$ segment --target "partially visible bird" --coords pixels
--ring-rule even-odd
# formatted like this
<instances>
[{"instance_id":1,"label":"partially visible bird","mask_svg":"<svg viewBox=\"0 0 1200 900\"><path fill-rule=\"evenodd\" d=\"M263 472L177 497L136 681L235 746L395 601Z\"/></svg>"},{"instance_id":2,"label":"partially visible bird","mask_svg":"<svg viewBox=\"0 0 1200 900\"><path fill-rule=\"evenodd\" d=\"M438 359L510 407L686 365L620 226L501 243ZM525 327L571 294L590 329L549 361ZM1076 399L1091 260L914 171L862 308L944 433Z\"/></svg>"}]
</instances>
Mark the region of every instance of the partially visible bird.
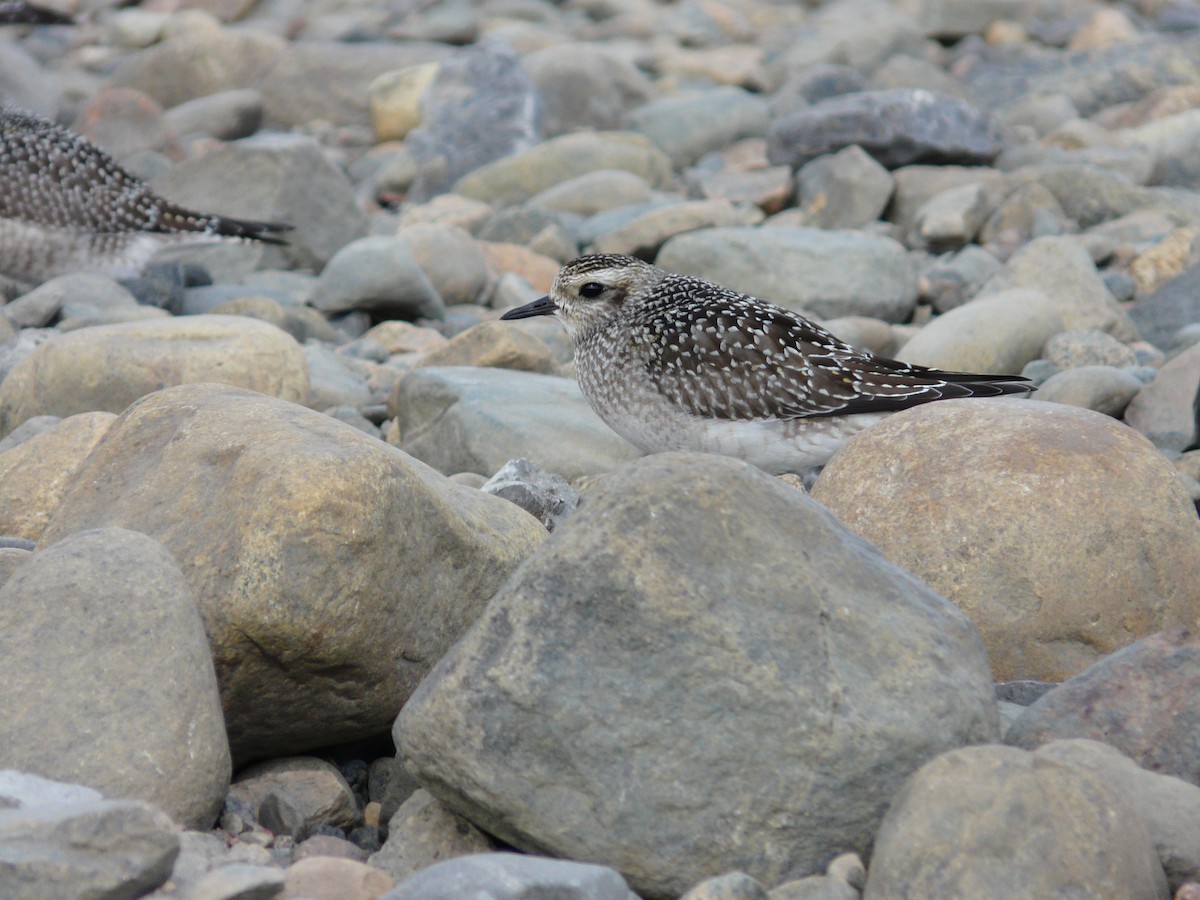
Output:
<instances>
[{"instance_id":1,"label":"partially visible bird","mask_svg":"<svg viewBox=\"0 0 1200 900\"><path fill-rule=\"evenodd\" d=\"M283 244L277 235L292 229L287 224L239 219L191 211L159 196L85 137L26 111L0 106L0 273L22 281L39 282L66 272L89 270L120 277L136 276L155 253L167 245L237 239Z\"/></svg>"},{"instance_id":2,"label":"partially visible bird","mask_svg":"<svg viewBox=\"0 0 1200 900\"><path fill-rule=\"evenodd\" d=\"M1034 387L1022 376L947 372L904 363L852 347L802 315L695 277L669 273L631 256L597 255L577 258L560 269L548 296L505 313L503 320L555 314L573 340L578 381L591 405L610 427L644 451L690 450L739 457L771 473L798 472L823 464L850 436L896 411L945 398L987 397L1028 392Z\"/></svg>"},{"instance_id":3,"label":"partially visible bird","mask_svg":"<svg viewBox=\"0 0 1200 900\"><path fill-rule=\"evenodd\" d=\"M0 24L40 24L44 25L57 24L72 24L74 20L69 16L56 11L18 0L0 0Z\"/></svg>"}]
</instances>

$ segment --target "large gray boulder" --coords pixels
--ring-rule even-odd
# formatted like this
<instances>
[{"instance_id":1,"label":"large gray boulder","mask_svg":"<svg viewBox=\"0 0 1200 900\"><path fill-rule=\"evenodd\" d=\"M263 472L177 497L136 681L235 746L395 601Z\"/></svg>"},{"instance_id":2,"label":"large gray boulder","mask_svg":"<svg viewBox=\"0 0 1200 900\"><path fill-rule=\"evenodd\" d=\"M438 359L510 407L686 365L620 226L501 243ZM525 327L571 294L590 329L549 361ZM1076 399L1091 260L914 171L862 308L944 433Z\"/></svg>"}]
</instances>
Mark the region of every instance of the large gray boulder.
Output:
<instances>
[{"instance_id":1,"label":"large gray boulder","mask_svg":"<svg viewBox=\"0 0 1200 900\"><path fill-rule=\"evenodd\" d=\"M608 475L494 598L477 624L434 669L398 717L393 733L406 768L449 806L517 848L611 865L644 897L677 896L704 878L739 869L771 885L819 871L840 851L866 851L893 791L922 763L951 746L994 739L998 726L990 676L978 633L950 604L886 561L802 493L738 460L673 452L633 462Z\"/></svg>"}]
</instances>

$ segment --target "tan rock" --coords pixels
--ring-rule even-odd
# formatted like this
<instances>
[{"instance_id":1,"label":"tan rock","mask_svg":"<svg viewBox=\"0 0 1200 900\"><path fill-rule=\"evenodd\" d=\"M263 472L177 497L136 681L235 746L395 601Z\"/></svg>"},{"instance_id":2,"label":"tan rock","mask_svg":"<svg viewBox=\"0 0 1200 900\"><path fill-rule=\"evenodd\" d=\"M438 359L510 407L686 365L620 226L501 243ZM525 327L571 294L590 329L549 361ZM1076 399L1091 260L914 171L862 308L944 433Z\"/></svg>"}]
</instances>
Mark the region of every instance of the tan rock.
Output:
<instances>
[{"instance_id":1,"label":"tan rock","mask_svg":"<svg viewBox=\"0 0 1200 900\"><path fill-rule=\"evenodd\" d=\"M460 333L443 346L433 349L423 356L419 366L478 366L504 368L552 374L556 370L553 351L544 341L519 327L498 321L479 323Z\"/></svg>"},{"instance_id":2,"label":"tan rock","mask_svg":"<svg viewBox=\"0 0 1200 900\"><path fill-rule=\"evenodd\" d=\"M971 617L981 631L996 680L1065 680L1114 650L1161 628L1200 621L1200 523L1173 467L1138 434L1106 416L1073 407L1016 400L953 400L917 406L859 434L835 455L816 482L812 495L891 560L946 596Z\"/></svg>"},{"instance_id":3,"label":"tan rock","mask_svg":"<svg viewBox=\"0 0 1200 900\"><path fill-rule=\"evenodd\" d=\"M440 332L433 328L415 325L401 320L385 320L369 330L363 337L377 342L386 348L390 354L428 351L445 345L448 341Z\"/></svg>"},{"instance_id":4,"label":"tan rock","mask_svg":"<svg viewBox=\"0 0 1200 900\"><path fill-rule=\"evenodd\" d=\"M1164 239L1137 256L1130 265L1130 272L1134 278L1139 296L1151 293L1164 283L1178 275L1189 265L1189 259L1193 242L1200 232L1196 227L1187 227L1177 229L1168 234Z\"/></svg>"},{"instance_id":5,"label":"tan rock","mask_svg":"<svg viewBox=\"0 0 1200 900\"><path fill-rule=\"evenodd\" d=\"M19 362L0 385L0 436L30 417L43 414L65 416L94 411L121 412L134 401L163 387L196 382L215 382L234 385L302 404L308 393L308 373L303 351L294 339L273 325L242 317L205 315L151 320L92 327L55 336Z\"/></svg>"},{"instance_id":6,"label":"tan rock","mask_svg":"<svg viewBox=\"0 0 1200 900\"><path fill-rule=\"evenodd\" d=\"M1070 39L1067 46L1068 50L1086 50L1107 47L1136 40L1140 36L1137 28L1123 11L1113 8L1099 9L1089 17Z\"/></svg>"},{"instance_id":7,"label":"tan rock","mask_svg":"<svg viewBox=\"0 0 1200 900\"><path fill-rule=\"evenodd\" d=\"M421 98L434 79L440 67L435 61L381 74L369 85L367 100L375 135L378 141L401 140L422 121Z\"/></svg>"},{"instance_id":8,"label":"tan rock","mask_svg":"<svg viewBox=\"0 0 1200 900\"><path fill-rule=\"evenodd\" d=\"M375 734L386 728L425 673L472 621L509 573L546 535L542 525L511 503L453 483L400 451L322 413L237 388L207 384L165 389L127 410L88 459L43 535L43 542L102 525L121 525L156 538L173 553L194 591L208 629L233 753L241 762Z\"/></svg>"},{"instance_id":9,"label":"tan rock","mask_svg":"<svg viewBox=\"0 0 1200 900\"><path fill-rule=\"evenodd\" d=\"M492 851L494 847L486 835L464 818L446 808L426 790L420 788L403 803L389 822L388 839L381 850L370 857L370 864L382 870L398 882L435 863L451 858Z\"/></svg>"},{"instance_id":10,"label":"tan rock","mask_svg":"<svg viewBox=\"0 0 1200 900\"><path fill-rule=\"evenodd\" d=\"M317 825L328 824L349 830L361 822L354 795L342 774L330 763L316 757L288 757L266 761L241 771L229 790L230 795L248 804L257 820L278 834L283 833L302 839ZM269 800L274 800L276 812L272 822L262 810Z\"/></svg>"},{"instance_id":11,"label":"tan rock","mask_svg":"<svg viewBox=\"0 0 1200 900\"><path fill-rule=\"evenodd\" d=\"M49 430L33 437L0 455L0 535L38 540L47 522L89 454L104 435L116 417L113 413L97 412L71 416Z\"/></svg>"},{"instance_id":12,"label":"tan rock","mask_svg":"<svg viewBox=\"0 0 1200 900\"><path fill-rule=\"evenodd\" d=\"M487 263L498 275L511 272L521 276L537 291L548 292L560 266L556 260L536 253L520 245L495 242L480 242Z\"/></svg>"},{"instance_id":13,"label":"tan rock","mask_svg":"<svg viewBox=\"0 0 1200 900\"><path fill-rule=\"evenodd\" d=\"M376 900L392 888L395 882L386 874L366 864L349 859L326 856L313 856L299 861L287 868L284 873L285 883L282 900Z\"/></svg>"}]
</instances>

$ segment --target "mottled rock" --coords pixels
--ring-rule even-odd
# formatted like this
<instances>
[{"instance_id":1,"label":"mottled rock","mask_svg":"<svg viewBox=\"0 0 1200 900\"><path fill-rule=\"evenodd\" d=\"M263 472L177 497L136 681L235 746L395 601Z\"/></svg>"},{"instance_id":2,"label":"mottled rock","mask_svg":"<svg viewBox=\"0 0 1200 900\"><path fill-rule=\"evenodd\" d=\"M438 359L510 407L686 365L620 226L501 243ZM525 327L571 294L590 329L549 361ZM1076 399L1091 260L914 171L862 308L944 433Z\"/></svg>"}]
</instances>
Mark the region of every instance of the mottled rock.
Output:
<instances>
[{"instance_id":1,"label":"mottled rock","mask_svg":"<svg viewBox=\"0 0 1200 900\"><path fill-rule=\"evenodd\" d=\"M141 534L111 527L43 541L44 548L25 561L0 589L0 666L5 692L0 702L0 765L45 776L82 782L111 796L149 801L187 825L204 828L214 823L230 779L230 757L205 630L190 589L174 560L160 544Z\"/></svg>"},{"instance_id":2,"label":"mottled rock","mask_svg":"<svg viewBox=\"0 0 1200 900\"><path fill-rule=\"evenodd\" d=\"M508 462L480 488L484 492L499 496L516 504L540 520L546 528L551 531L565 520L575 509L579 501L579 493L561 476L547 472L526 459L516 459Z\"/></svg>"},{"instance_id":3,"label":"mottled rock","mask_svg":"<svg viewBox=\"0 0 1200 900\"><path fill-rule=\"evenodd\" d=\"M312 757L291 757L272 760L252 766L240 772L229 790L230 797L247 805L254 819L275 833L289 835L298 841L304 840L313 829L322 824L349 830L360 823L361 819L353 793L339 770L329 762Z\"/></svg>"},{"instance_id":4,"label":"mottled rock","mask_svg":"<svg viewBox=\"0 0 1200 900\"><path fill-rule=\"evenodd\" d=\"M1091 330L1061 332L1048 340L1044 349L1045 358L1060 369L1067 369L1084 366L1100 366L1127 367L1139 365L1138 359L1133 349L1104 332Z\"/></svg>"},{"instance_id":5,"label":"mottled rock","mask_svg":"<svg viewBox=\"0 0 1200 900\"><path fill-rule=\"evenodd\" d=\"M1193 621L1200 605L1200 534L1200 525L1171 465L1134 431L1095 412L1052 404L1004 400L944 400L900 412L851 439L824 468L812 494L893 562L914 573L965 611L981 629L996 680L1064 680L1116 649L1164 627Z\"/></svg>"},{"instance_id":6,"label":"mottled rock","mask_svg":"<svg viewBox=\"0 0 1200 900\"><path fill-rule=\"evenodd\" d=\"M321 413L243 390L217 385L192 385L161 391L131 408L111 428L103 444L92 453L42 537L48 543L80 530L111 524L136 529L161 541L179 562L206 620L234 757L242 761L375 734L389 722L427 670L546 531L531 517L506 502L454 484L397 450ZM347 614L346 597L353 597L353 615Z\"/></svg>"},{"instance_id":7,"label":"mottled rock","mask_svg":"<svg viewBox=\"0 0 1200 900\"><path fill-rule=\"evenodd\" d=\"M1085 365L1064 370L1049 377L1038 388L1035 399L1089 409L1119 418L1143 387L1142 381L1126 369L1103 365Z\"/></svg>"},{"instance_id":8,"label":"mottled rock","mask_svg":"<svg viewBox=\"0 0 1200 900\"><path fill-rule=\"evenodd\" d=\"M102 326L62 334L41 345L19 363L0 384L0 436L32 416L47 414L66 416L93 411L121 412L135 400L165 386L199 382L216 382L235 385L294 402L304 402L308 389L307 369L302 351L293 338L271 325L240 317L207 316L154 320Z\"/></svg>"},{"instance_id":9,"label":"mottled rock","mask_svg":"<svg viewBox=\"0 0 1200 900\"><path fill-rule=\"evenodd\" d=\"M96 412L70 417L14 447L0 452L0 534L10 537L25 537L36 541L41 535L46 523L89 453L102 438L116 416L110 413Z\"/></svg>"},{"instance_id":10,"label":"mottled rock","mask_svg":"<svg viewBox=\"0 0 1200 900\"><path fill-rule=\"evenodd\" d=\"M917 297L916 273L911 260L900 244L886 237L847 231L781 227L775 228L721 228L701 230L672 238L662 247L655 264L669 271L697 275L727 287L791 309L804 310L821 317L863 315L890 321L904 321L911 313Z\"/></svg>"},{"instance_id":11,"label":"mottled rock","mask_svg":"<svg viewBox=\"0 0 1200 900\"><path fill-rule=\"evenodd\" d=\"M444 473L471 472L494 473L509 460L523 457L569 480L607 470L641 453L611 430L594 414L574 380L535 373L464 367L430 367L411 371L400 380L389 402L389 413L396 417L402 438L400 448Z\"/></svg>"},{"instance_id":12,"label":"mottled rock","mask_svg":"<svg viewBox=\"0 0 1200 900\"><path fill-rule=\"evenodd\" d=\"M441 800L513 846L599 861L621 871L640 895L674 897L704 878L738 869L768 884L817 871L841 849L865 850L893 787L940 749L989 738L997 728L991 681L974 628L945 601L879 557L803 494L741 461L702 454L670 453L627 464L589 490L579 510L492 600L480 621L437 667L402 711L392 732L405 765ZM619 814L621 829L603 824Z\"/></svg>"},{"instance_id":13,"label":"mottled rock","mask_svg":"<svg viewBox=\"0 0 1200 900\"><path fill-rule=\"evenodd\" d=\"M1193 702L1196 684L1200 682L1200 642L1184 628L1151 635L1102 659L1083 672L1044 695L1024 712L1006 734L1004 742L1028 749L1061 738L1086 738L1110 744L1137 762L1144 768L1200 785L1200 762L1190 750L1200 739L1200 707Z\"/></svg>"},{"instance_id":14,"label":"mottled rock","mask_svg":"<svg viewBox=\"0 0 1200 900\"><path fill-rule=\"evenodd\" d=\"M963 101L926 90L906 89L867 91L837 96L774 120L768 132L768 153L771 163L799 167L814 158L857 144L888 169L915 163L979 165L989 162L1004 148L999 126L983 111Z\"/></svg>"},{"instance_id":15,"label":"mottled rock","mask_svg":"<svg viewBox=\"0 0 1200 900\"><path fill-rule=\"evenodd\" d=\"M951 750L921 768L895 797L877 837L863 900L913 896L933 898L1003 896L1050 897L1068 895L1166 900L1170 893L1147 828L1129 805L1100 778L1047 757L998 745Z\"/></svg>"},{"instance_id":16,"label":"mottled rock","mask_svg":"<svg viewBox=\"0 0 1200 900\"><path fill-rule=\"evenodd\" d=\"M453 858L487 853L493 849L492 842L468 821L445 807L425 790L417 790L399 808L389 821L389 837L381 849L370 857L369 863L399 882L436 863Z\"/></svg>"}]
</instances>

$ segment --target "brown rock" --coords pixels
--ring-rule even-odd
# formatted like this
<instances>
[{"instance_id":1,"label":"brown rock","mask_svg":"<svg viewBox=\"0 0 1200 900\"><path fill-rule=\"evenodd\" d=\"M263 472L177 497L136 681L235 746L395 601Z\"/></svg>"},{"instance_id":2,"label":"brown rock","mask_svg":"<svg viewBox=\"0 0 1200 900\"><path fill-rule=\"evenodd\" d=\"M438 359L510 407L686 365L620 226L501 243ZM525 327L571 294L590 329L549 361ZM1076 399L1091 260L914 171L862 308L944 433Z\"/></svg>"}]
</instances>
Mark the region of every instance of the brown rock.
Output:
<instances>
[{"instance_id":1,"label":"brown rock","mask_svg":"<svg viewBox=\"0 0 1200 900\"><path fill-rule=\"evenodd\" d=\"M64 416L100 410L120 413L132 402L163 387L196 382L216 382L235 385L298 403L305 402L308 390L308 373L303 351L293 338L272 325L246 318L208 315L148 320L87 328L53 337L24 358L0 384L0 436L34 415L49 414Z\"/></svg>"},{"instance_id":2,"label":"brown rock","mask_svg":"<svg viewBox=\"0 0 1200 900\"><path fill-rule=\"evenodd\" d=\"M542 340L520 327L497 321L479 323L458 334L445 345L431 350L422 357L419 366L470 366L503 368L552 374L556 371L552 349Z\"/></svg>"},{"instance_id":3,"label":"brown rock","mask_svg":"<svg viewBox=\"0 0 1200 900\"><path fill-rule=\"evenodd\" d=\"M235 758L243 762L379 733L388 726L417 683L479 612L510 572L546 535L538 521L510 503L455 484L395 448L318 412L238 388L193 384L162 391L128 409L88 459L43 535L44 543L87 528L119 524L156 538L173 553L194 591L207 625Z\"/></svg>"},{"instance_id":4,"label":"brown rock","mask_svg":"<svg viewBox=\"0 0 1200 900\"><path fill-rule=\"evenodd\" d=\"M80 467L117 417L111 413L97 412L71 416L49 430L35 436L4 453L0 453L0 535L37 540Z\"/></svg>"},{"instance_id":5,"label":"brown rock","mask_svg":"<svg viewBox=\"0 0 1200 900\"><path fill-rule=\"evenodd\" d=\"M1196 436L1196 416L1192 405L1200 387L1200 343L1180 353L1161 367L1153 381L1144 387L1130 403L1125 412L1125 422L1151 440L1155 445L1168 450L1183 450L1193 442Z\"/></svg>"},{"instance_id":6,"label":"brown rock","mask_svg":"<svg viewBox=\"0 0 1200 900\"><path fill-rule=\"evenodd\" d=\"M1114 650L1165 627L1195 622L1200 614L1200 522L1171 465L1135 432L1098 413L1049 403L950 400L915 407L859 434L835 455L814 486L812 495L895 562L960 606L980 628L996 680L1062 681Z\"/></svg>"},{"instance_id":7,"label":"brown rock","mask_svg":"<svg viewBox=\"0 0 1200 900\"><path fill-rule=\"evenodd\" d=\"M229 789L230 795L248 804L257 820L276 834L287 834L301 840L318 825L330 825L349 830L361 822L353 792L338 769L326 761L312 757L293 757L272 760L250 767L240 773Z\"/></svg>"},{"instance_id":8,"label":"brown rock","mask_svg":"<svg viewBox=\"0 0 1200 900\"><path fill-rule=\"evenodd\" d=\"M300 860L285 870L285 886L280 900L376 900L391 889L395 883L388 875L366 864L352 860L325 856L318 856Z\"/></svg>"},{"instance_id":9,"label":"brown rock","mask_svg":"<svg viewBox=\"0 0 1200 900\"><path fill-rule=\"evenodd\" d=\"M1129 900L1164 900L1169 896L1166 879L1146 828L1135 812L1099 778L1048 758L1007 747L987 745L948 751L917 771L897 794L878 832L863 900L919 897L931 900L972 897L1120 897Z\"/></svg>"},{"instance_id":10,"label":"brown rock","mask_svg":"<svg viewBox=\"0 0 1200 900\"><path fill-rule=\"evenodd\" d=\"M1172 775L1200 786L1200 759L1193 748L1200 746L1200 636L1185 629L1171 629L1145 638L1109 656L1043 696L1018 717L1005 736L1005 743L1029 749L1059 738L1087 738L1112 745L1150 771Z\"/></svg>"},{"instance_id":11,"label":"brown rock","mask_svg":"<svg viewBox=\"0 0 1200 900\"><path fill-rule=\"evenodd\" d=\"M440 332L433 328L420 326L398 320L387 320L371 328L364 336L381 344L391 354L428 351L445 345L448 341Z\"/></svg>"},{"instance_id":12,"label":"brown rock","mask_svg":"<svg viewBox=\"0 0 1200 900\"><path fill-rule=\"evenodd\" d=\"M489 852L495 849L491 840L468 821L445 807L426 790L416 791L403 803L389 822L389 836L382 848L369 859L371 865L384 871L398 882L435 863L451 858Z\"/></svg>"},{"instance_id":13,"label":"brown rock","mask_svg":"<svg viewBox=\"0 0 1200 900\"><path fill-rule=\"evenodd\" d=\"M548 292L553 281L560 267L557 261L534 252L520 245L494 242L480 242L486 260L491 269L499 275L510 272L521 276L537 291Z\"/></svg>"},{"instance_id":14,"label":"brown rock","mask_svg":"<svg viewBox=\"0 0 1200 900\"><path fill-rule=\"evenodd\" d=\"M369 853L348 840L331 835L323 834L318 834L308 837L296 846L293 856L294 862L313 856L329 856L350 859L366 863Z\"/></svg>"}]
</instances>

